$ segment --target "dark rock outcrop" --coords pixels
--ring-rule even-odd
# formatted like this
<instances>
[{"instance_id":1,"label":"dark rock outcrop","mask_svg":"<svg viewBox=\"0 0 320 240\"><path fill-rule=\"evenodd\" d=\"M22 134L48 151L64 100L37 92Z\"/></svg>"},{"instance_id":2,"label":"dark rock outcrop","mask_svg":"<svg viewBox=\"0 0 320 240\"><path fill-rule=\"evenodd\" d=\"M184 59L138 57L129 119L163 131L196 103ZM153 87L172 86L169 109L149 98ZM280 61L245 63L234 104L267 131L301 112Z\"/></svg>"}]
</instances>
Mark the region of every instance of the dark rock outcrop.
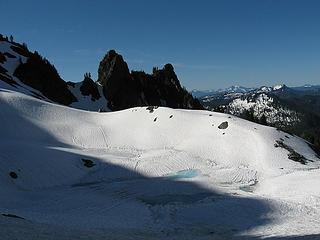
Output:
<instances>
[{"instance_id":1,"label":"dark rock outcrop","mask_svg":"<svg viewBox=\"0 0 320 240\"><path fill-rule=\"evenodd\" d=\"M0 74L6 74L7 72L7 70L1 66L0 67Z\"/></svg>"},{"instance_id":2,"label":"dark rock outcrop","mask_svg":"<svg viewBox=\"0 0 320 240\"><path fill-rule=\"evenodd\" d=\"M17 83L12 79L12 77L7 74L7 70L0 65L0 80L5 82L13 87L16 87ZM3 62L1 62L2 59L3 59L1 54L1 51L0 53L0 63L1 63L3 63L5 61L5 57L3 61Z\"/></svg>"},{"instance_id":3,"label":"dark rock outcrop","mask_svg":"<svg viewBox=\"0 0 320 240\"><path fill-rule=\"evenodd\" d=\"M90 74L86 74L84 80L80 85L80 95L85 96L90 96L92 101L85 102L88 98L83 98L79 108L83 107L88 110L92 103L101 98L106 98L109 110L120 110L140 106L164 106L173 108L196 109L203 109L202 105L188 93L186 89L182 87L171 64L166 64L162 69L154 68L152 73L148 74L142 71L134 71L130 72L127 64L121 56L111 49L100 63L98 71L98 82L103 86L103 95L102 97L100 87L96 82L92 80ZM41 99L47 98L54 102L69 106L71 103L81 101L75 97L79 94L75 88L76 84L71 82L65 82L59 75L56 69L51 63L36 52L30 52L25 44L21 44L11 41L0 35L0 41L4 41L10 43L10 53L6 50L0 53L0 80L5 82L18 89L21 82L31 87L28 94ZM9 59L15 58L16 69L13 74L9 74L2 64ZM37 93L37 89L41 94ZM105 105L100 108L105 108Z\"/></svg>"},{"instance_id":4,"label":"dark rock outcrop","mask_svg":"<svg viewBox=\"0 0 320 240\"><path fill-rule=\"evenodd\" d=\"M194 99L191 94L189 94L187 90L181 86L179 81L177 77L171 64L166 64L163 69L158 69L154 68L152 75L145 74L145 77L137 72L132 72L133 78L142 85L143 93L145 99L149 105L165 106L175 108L198 109L203 109L202 106L197 99Z\"/></svg>"},{"instance_id":5,"label":"dark rock outcrop","mask_svg":"<svg viewBox=\"0 0 320 240\"><path fill-rule=\"evenodd\" d=\"M12 50L20 55L24 56L25 57L31 57L32 55L32 53L26 48L28 47L23 47L25 46L18 44L14 44L16 45L13 45L10 47Z\"/></svg>"},{"instance_id":6,"label":"dark rock outcrop","mask_svg":"<svg viewBox=\"0 0 320 240\"><path fill-rule=\"evenodd\" d=\"M217 127L220 129L224 129L228 128L228 122L226 121L224 122L223 122Z\"/></svg>"},{"instance_id":7,"label":"dark rock outcrop","mask_svg":"<svg viewBox=\"0 0 320 240\"><path fill-rule=\"evenodd\" d=\"M0 63L4 63L6 61L6 57L1 51L0 53Z\"/></svg>"},{"instance_id":8,"label":"dark rock outcrop","mask_svg":"<svg viewBox=\"0 0 320 240\"><path fill-rule=\"evenodd\" d=\"M16 179L18 178L17 174L15 172L11 171L9 174L11 178Z\"/></svg>"},{"instance_id":9,"label":"dark rock outcrop","mask_svg":"<svg viewBox=\"0 0 320 240\"><path fill-rule=\"evenodd\" d=\"M43 58L36 52L31 54L29 51L27 62L19 65L14 72L14 76L20 79L20 81L28 85L33 88L38 90L45 96L51 100L60 104L69 105L73 102L77 100L73 94L69 90L66 82L62 79L60 77L57 71L54 66L49 63L49 61Z\"/></svg>"},{"instance_id":10,"label":"dark rock outcrop","mask_svg":"<svg viewBox=\"0 0 320 240\"><path fill-rule=\"evenodd\" d=\"M1 214L2 216L7 217L13 218L22 219L24 220L25 218L19 216L14 214Z\"/></svg>"},{"instance_id":11,"label":"dark rock outcrop","mask_svg":"<svg viewBox=\"0 0 320 240\"><path fill-rule=\"evenodd\" d=\"M84 79L81 86L80 85L80 90L83 96L88 96L92 95L91 96L92 101L98 100L101 97L99 91L97 87L97 84L91 79L90 74L85 74Z\"/></svg>"},{"instance_id":12,"label":"dark rock outcrop","mask_svg":"<svg viewBox=\"0 0 320 240\"><path fill-rule=\"evenodd\" d=\"M114 50L110 50L104 58L100 63L98 71L98 80L103 87L104 94L108 102L108 107L113 110L119 110L128 108L133 107L139 105L143 105L143 102L140 102L140 96L137 95L140 90L137 85L134 81L130 74L127 64L123 59L121 55L117 54Z\"/></svg>"},{"instance_id":13,"label":"dark rock outcrop","mask_svg":"<svg viewBox=\"0 0 320 240\"><path fill-rule=\"evenodd\" d=\"M86 159L82 159L83 165L88 168L91 168L95 166L96 165L92 160Z\"/></svg>"},{"instance_id":14,"label":"dark rock outcrop","mask_svg":"<svg viewBox=\"0 0 320 240\"><path fill-rule=\"evenodd\" d=\"M158 106L163 106L175 108L196 109L203 109L203 108L199 101L191 96L181 85L177 77L171 64L166 64L163 69L154 68L152 74L148 74L142 71L132 71L130 74L127 64L123 59L121 55L117 54L114 50L110 50L100 63L98 74L98 80L103 86L104 94L108 101L108 107L113 110L119 110L139 106L145 106L149 105Z\"/></svg>"}]
</instances>

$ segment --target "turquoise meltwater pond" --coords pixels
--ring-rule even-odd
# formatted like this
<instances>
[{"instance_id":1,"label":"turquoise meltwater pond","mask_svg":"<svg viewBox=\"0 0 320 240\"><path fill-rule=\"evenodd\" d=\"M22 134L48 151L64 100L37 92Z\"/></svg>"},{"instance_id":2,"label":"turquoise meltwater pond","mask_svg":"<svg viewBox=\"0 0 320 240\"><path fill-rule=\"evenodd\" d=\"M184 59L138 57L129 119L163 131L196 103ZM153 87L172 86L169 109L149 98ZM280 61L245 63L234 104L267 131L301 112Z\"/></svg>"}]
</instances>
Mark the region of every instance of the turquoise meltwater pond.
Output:
<instances>
[{"instance_id":1,"label":"turquoise meltwater pond","mask_svg":"<svg viewBox=\"0 0 320 240\"><path fill-rule=\"evenodd\" d=\"M173 174L168 175L167 177L171 179L180 179L189 178L193 178L199 175L200 173L200 171L195 169L190 169L186 170L182 170L177 172Z\"/></svg>"}]
</instances>

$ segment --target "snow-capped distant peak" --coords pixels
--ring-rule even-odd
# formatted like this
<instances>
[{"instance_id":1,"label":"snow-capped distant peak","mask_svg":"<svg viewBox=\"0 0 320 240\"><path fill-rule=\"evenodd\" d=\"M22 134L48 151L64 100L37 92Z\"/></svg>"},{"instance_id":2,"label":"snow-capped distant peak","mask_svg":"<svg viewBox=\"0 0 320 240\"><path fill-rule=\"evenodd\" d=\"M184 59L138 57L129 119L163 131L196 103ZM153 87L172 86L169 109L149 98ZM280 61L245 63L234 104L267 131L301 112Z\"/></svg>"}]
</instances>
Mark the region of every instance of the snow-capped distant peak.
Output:
<instances>
[{"instance_id":1,"label":"snow-capped distant peak","mask_svg":"<svg viewBox=\"0 0 320 240\"><path fill-rule=\"evenodd\" d=\"M254 88L245 87L238 85L234 85L227 88L223 89L216 90L218 91L216 92L231 93L245 93L249 91L254 90Z\"/></svg>"},{"instance_id":2,"label":"snow-capped distant peak","mask_svg":"<svg viewBox=\"0 0 320 240\"><path fill-rule=\"evenodd\" d=\"M281 89L285 87L285 84L279 84L275 85L272 87L274 91L276 91Z\"/></svg>"},{"instance_id":3,"label":"snow-capped distant peak","mask_svg":"<svg viewBox=\"0 0 320 240\"><path fill-rule=\"evenodd\" d=\"M264 92L269 92L273 90L273 88L265 86L260 87L257 91L257 93Z\"/></svg>"}]
</instances>

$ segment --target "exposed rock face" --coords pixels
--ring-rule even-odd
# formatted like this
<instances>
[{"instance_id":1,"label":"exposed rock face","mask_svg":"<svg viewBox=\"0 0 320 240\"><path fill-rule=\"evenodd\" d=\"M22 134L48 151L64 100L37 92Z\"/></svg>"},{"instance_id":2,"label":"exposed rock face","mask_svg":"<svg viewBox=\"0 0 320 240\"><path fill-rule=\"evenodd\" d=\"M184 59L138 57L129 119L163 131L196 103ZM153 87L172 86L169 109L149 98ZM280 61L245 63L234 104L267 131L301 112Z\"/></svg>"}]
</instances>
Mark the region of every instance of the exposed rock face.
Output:
<instances>
[{"instance_id":1,"label":"exposed rock face","mask_svg":"<svg viewBox=\"0 0 320 240\"><path fill-rule=\"evenodd\" d=\"M20 65L15 69L14 75L22 82L30 86L35 89L39 90L42 94L51 100L57 102L61 104L68 105L77 100L73 94L69 90L66 82L62 79L60 77L54 66L49 63L49 61L41 57L37 52L33 53L29 53L29 57L26 63Z\"/></svg>"},{"instance_id":2,"label":"exposed rock face","mask_svg":"<svg viewBox=\"0 0 320 240\"><path fill-rule=\"evenodd\" d=\"M108 101L108 107L113 110L119 110L128 108L132 107L143 104L140 101L138 94L137 96L138 91L137 86L133 80L130 74L127 64L123 59L121 55L117 54L114 50L110 50L104 58L100 63L98 71L98 80L103 87L105 97Z\"/></svg>"},{"instance_id":3,"label":"exposed rock face","mask_svg":"<svg viewBox=\"0 0 320 240\"><path fill-rule=\"evenodd\" d=\"M112 110L120 110L140 106L164 106L174 108L197 109L204 109L199 101L191 96L181 85L177 77L171 64L167 64L161 69L154 68L152 74L148 74L142 71L134 71L130 72L127 64L122 57L113 50L109 51L100 63L98 71L98 83L91 79L90 73L86 73L84 81L76 83L66 82L60 77L56 69L47 59L43 57L37 52L30 52L25 44L20 44L4 38L0 35L0 42L2 42L0 52L0 81L8 84L19 91L21 89L29 95L35 97L45 100L50 100L57 103L82 109L89 110L105 109ZM13 70L8 71L7 66L14 66ZM31 87L26 89L24 85Z\"/></svg>"},{"instance_id":4,"label":"exposed rock face","mask_svg":"<svg viewBox=\"0 0 320 240\"><path fill-rule=\"evenodd\" d=\"M202 109L202 106L197 99L194 99L191 94L189 94L187 90L182 87L177 77L171 64L166 64L163 69L158 69L154 68L152 74L144 78L138 78L137 81L141 83L145 98L149 105L167 106L168 107L177 108ZM135 73L133 73L134 78L136 78Z\"/></svg>"},{"instance_id":5,"label":"exposed rock face","mask_svg":"<svg viewBox=\"0 0 320 240\"><path fill-rule=\"evenodd\" d=\"M85 75L85 77L80 88L81 93L85 96L90 96L91 94L91 99L94 101L99 99L101 97L97 87L97 84L91 79L89 75Z\"/></svg>"},{"instance_id":6,"label":"exposed rock face","mask_svg":"<svg viewBox=\"0 0 320 240\"><path fill-rule=\"evenodd\" d=\"M4 63L6 60L6 59L5 55L1 52L0 53L0 63Z\"/></svg>"},{"instance_id":7,"label":"exposed rock face","mask_svg":"<svg viewBox=\"0 0 320 240\"><path fill-rule=\"evenodd\" d=\"M148 105L163 106L175 108L202 109L203 108L199 101L195 99L183 88L182 88L171 64L166 64L163 69L158 69L154 68L152 75L141 71L132 71L130 74L127 64L123 59L121 55L117 54L114 50L110 50L100 63L98 74L98 81L104 86L104 94L108 101L108 107L113 110L119 110L137 106L144 106Z\"/></svg>"}]
</instances>

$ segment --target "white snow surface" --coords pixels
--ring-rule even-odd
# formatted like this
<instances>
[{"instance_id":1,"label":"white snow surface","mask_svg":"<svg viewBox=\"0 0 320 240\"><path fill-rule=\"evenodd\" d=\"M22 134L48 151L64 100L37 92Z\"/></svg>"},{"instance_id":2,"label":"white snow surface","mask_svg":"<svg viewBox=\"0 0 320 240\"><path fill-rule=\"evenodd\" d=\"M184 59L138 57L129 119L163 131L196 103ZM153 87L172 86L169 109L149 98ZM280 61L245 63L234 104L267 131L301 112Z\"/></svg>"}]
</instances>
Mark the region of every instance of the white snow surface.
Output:
<instances>
[{"instance_id":1,"label":"white snow surface","mask_svg":"<svg viewBox=\"0 0 320 240\"><path fill-rule=\"evenodd\" d=\"M281 89L286 85L282 84L278 84L273 86L273 90L276 91Z\"/></svg>"},{"instance_id":2,"label":"white snow surface","mask_svg":"<svg viewBox=\"0 0 320 240\"><path fill-rule=\"evenodd\" d=\"M0 214L12 214L0 216L0 239L257 239L270 238L320 236L320 179L319 160L304 140L269 127L249 122L230 115L206 111L178 110L167 108L158 108L151 112L144 106L116 112L100 113L79 110L39 100L24 94L0 88L0 120L1 126L0 149ZM274 143L279 139L309 160L305 166L288 158L288 151L282 148L275 148ZM229 123L225 130L217 127L225 120ZM90 160L95 165L87 168L82 160ZM17 173L17 179L10 177L9 172Z\"/></svg>"}]
</instances>

